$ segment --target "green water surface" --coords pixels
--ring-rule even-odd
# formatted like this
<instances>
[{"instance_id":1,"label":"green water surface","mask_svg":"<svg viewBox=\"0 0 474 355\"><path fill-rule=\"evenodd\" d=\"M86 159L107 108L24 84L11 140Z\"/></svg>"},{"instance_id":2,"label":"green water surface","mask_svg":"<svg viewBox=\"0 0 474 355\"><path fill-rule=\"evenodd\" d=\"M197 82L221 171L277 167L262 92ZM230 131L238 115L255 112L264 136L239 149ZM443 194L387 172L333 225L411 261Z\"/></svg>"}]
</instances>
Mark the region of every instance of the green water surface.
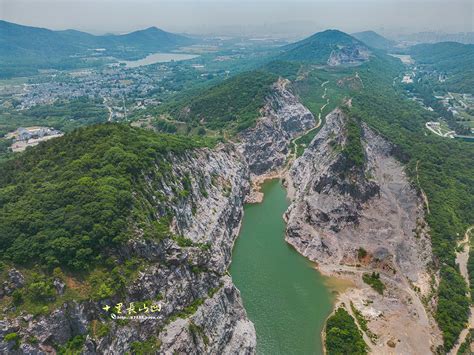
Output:
<instances>
[{"instance_id":1,"label":"green water surface","mask_svg":"<svg viewBox=\"0 0 474 355\"><path fill-rule=\"evenodd\" d=\"M246 205L241 231L234 247L230 270L234 283L240 291L249 317L255 325L257 336L257 354L323 354L320 335L325 320L331 311L331 295L324 283L323 277L314 269L309 261L298 253L284 241L285 222L281 217L289 205L286 193L279 180L270 180L263 185L264 198L263 203Z\"/></svg>"}]
</instances>

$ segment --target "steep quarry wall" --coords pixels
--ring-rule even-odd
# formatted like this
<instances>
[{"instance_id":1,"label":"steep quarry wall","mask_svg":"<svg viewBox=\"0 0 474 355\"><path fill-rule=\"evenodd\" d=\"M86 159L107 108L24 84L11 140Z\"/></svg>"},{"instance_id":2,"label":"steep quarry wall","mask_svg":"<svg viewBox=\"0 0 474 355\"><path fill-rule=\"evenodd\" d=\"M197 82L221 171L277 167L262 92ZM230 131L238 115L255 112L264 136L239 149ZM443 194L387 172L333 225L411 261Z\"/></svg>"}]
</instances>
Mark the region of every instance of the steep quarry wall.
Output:
<instances>
[{"instance_id":1,"label":"steep quarry wall","mask_svg":"<svg viewBox=\"0 0 474 355\"><path fill-rule=\"evenodd\" d=\"M164 353L211 354L250 354L255 352L256 336L253 324L248 320L239 292L225 272L230 262L231 251L241 219L244 199L249 189L249 170L244 157L231 145L221 145L213 149L198 149L179 156L170 156L168 161L172 178L162 179L160 167L146 175L147 187L145 192L158 217L166 210L172 210L172 234L185 237L188 244L182 247L176 239L168 238L161 240L145 238L143 229L137 228L134 237L118 252L118 258L124 261L137 256L146 261L146 265L128 285L123 295L100 301L67 302L50 314L34 317L25 313L16 318L0 320L0 353L16 353L41 354L54 353L54 348L81 334L85 337L84 350L86 354L121 354L129 352L134 342L152 341ZM106 304L142 302L150 300L160 300L162 308L157 319L114 321L102 308ZM23 339L37 339L33 342L20 341L20 350L15 350L15 343L3 341L5 335L16 332ZM100 318L107 323L108 331L98 336L94 330ZM183 194L184 180L188 181L187 193Z\"/></svg>"},{"instance_id":2,"label":"steep quarry wall","mask_svg":"<svg viewBox=\"0 0 474 355\"><path fill-rule=\"evenodd\" d=\"M429 310L433 306L432 287L436 287L435 276L431 274L428 267L432 259L431 246L424 217L423 204L415 190L410 184L402 166L391 154L393 147L362 123L361 138L365 159L363 166L351 166L344 152L347 142L347 117L338 109L327 116L325 125L299 159L294 162L287 179L292 202L285 215L287 222L286 240L302 254L318 264L318 268L325 274L347 279L355 285L339 296L339 301L353 314L351 303L367 319L370 331L375 335L369 343L374 353L424 354L432 352L440 343L441 337ZM386 288L382 296L362 281L362 274L378 272Z\"/></svg>"},{"instance_id":3,"label":"steep quarry wall","mask_svg":"<svg viewBox=\"0 0 474 355\"><path fill-rule=\"evenodd\" d=\"M301 134L305 131L315 126L316 122L312 113L300 103L299 99L292 93L289 87L289 81L285 79L280 79L274 85L272 94L266 99L266 103L261 112L261 117L258 119L255 127L247 129L240 134L241 143L238 148L247 159L251 174L256 176L276 171L283 166L288 156L291 140Z\"/></svg>"},{"instance_id":4,"label":"steep quarry wall","mask_svg":"<svg viewBox=\"0 0 474 355\"><path fill-rule=\"evenodd\" d=\"M328 58L327 63L329 66L350 65L358 65L369 60L370 54L371 54L368 48L362 45L354 44L353 45L343 46L333 50Z\"/></svg>"},{"instance_id":5,"label":"steep quarry wall","mask_svg":"<svg viewBox=\"0 0 474 355\"><path fill-rule=\"evenodd\" d=\"M179 156L170 156L167 162L171 174L164 180L159 169L146 175L146 196L157 218L171 211L171 231L174 236L184 237L186 246L179 242L179 237L156 240L145 237L145 232L137 225L134 237L123 246L117 257L123 261L136 257L146 260L146 266L127 287L124 295L110 301L127 303L161 299L162 307L159 319L118 322L104 318L103 301L68 302L48 315L34 317L26 313L16 318L0 320L0 353L14 353L14 343L2 341L6 334L16 332L24 339L38 339L35 343L21 342L19 352L45 354L54 352L54 348L79 334L85 337L84 349L86 354L113 354L126 353L134 342L145 342L155 338L162 353L211 354L253 354L256 348L256 336L254 327L247 317L239 292L226 272L231 260L231 252L242 219L243 205L249 194L251 181L275 173L284 176L292 203L285 214L287 222L286 240L300 253L316 263L324 274L350 280L353 285L339 296L338 301L353 315L351 304L367 319L371 334L365 334L373 353L430 353L440 342L441 336L429 311L434 305L432 298L437 276L431 274L428 267L432 260L431 247L422 204L401 166L392 156L392 146L363 124L361 128L364 164L356 167L350 164L344 150L347 144L347 117L339 109L326 116L326 123L300 158L293 162L289 171L283 169L287 164L292 140L316 125L315 118L290 90L288 81L280 79L268 98L255 127L242 131L237 144L222 144L213 149L198 149ZM362 281L362 274L378 272L386 288L382 296ZM107 321L109 332L100 337L91 332L99 318Z\"/></svg>"},{"instance_id":6,"label":"steep quarry wall","mask_svg":"<svg viewBox=\"0 0 474 355\"><path fill-rule=\"evenodd\" d=\"M231 261L231 251L238 232L243 212L243 203L249 188L249 170L244 158L232 145L222 145L216 149L200 149L172 159L173 174L178 180L188 176L191 183L190 195L184 200L170 204L174 216L171 229L174 234L184 236L198 245L207 247L178 248L174 242L166 249L167 263L180 265L177 269L173 269L164 277L159 277L160 273L152 270L135 283L139 285L147 284L152 288L162 284L170 304L164 306L171 315L184 304L189 304L198 300L203 300L203 304L198 307L196 313L188 318L178 318L165 327L160 333L159 338L162 343L160 350L171 353L201 354L206 353L254 353L256 344L256 336L253 324L248 319L239 292L225 273ZM162 188L169 197L175 194L170 184L165 181ZM150 194L153 194L152 185L150 182Z\"/></svg>"},{"instance_id":7,"label":"steep quarry wall","mask_svg":"<svg viewBox=\"0 0 474 355\"><path fill-rule=\"evenodd\" d=\"M179 236L156 240L146 237L147 232L137 225L133 237L124 245L116 257L123 262L136 257L146 261L146 266L127 287L123 295L102 301L85 301L65 303L49 315L34 317L28 314L0 321L0 353L14 352L15 343L2 341L5 335L16 332L23 339L38 339L35 343L20 341L20 352L46 354L78 335L85 337L84 349L87 354L116 354L130 352L132 343L154 341L163 353L209 354L250 354L255 352L256 338L254 326L248 319L239 292L225 273L231 261L232 248L240 226L245 198L249 194L251 177L282 169L287 158L291 140L315 125L314 117L291 92L288 81L280 79L269 96L255 127L242 132L239 144L220 145L213 149L198 149L179 155L170 155L163 165L146 174L146 190L136 192L144 195L157 219L168 214L172 215L170 235ZM106 303L127 303L159 299L162 304L159 319L120 321L109 320L102 308ZM97 337L94 330L99 319L106 321L108 333ZM184 237L186 245L180 244L179 237Z\"/></svg>"}]
</instances>

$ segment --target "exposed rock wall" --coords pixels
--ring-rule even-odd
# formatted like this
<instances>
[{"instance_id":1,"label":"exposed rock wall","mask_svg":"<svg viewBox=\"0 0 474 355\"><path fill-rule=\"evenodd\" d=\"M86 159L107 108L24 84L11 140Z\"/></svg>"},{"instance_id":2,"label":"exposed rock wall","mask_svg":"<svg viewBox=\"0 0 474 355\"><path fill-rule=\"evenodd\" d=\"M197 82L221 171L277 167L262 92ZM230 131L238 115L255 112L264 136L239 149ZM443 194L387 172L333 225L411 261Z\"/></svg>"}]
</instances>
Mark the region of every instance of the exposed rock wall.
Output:
<instances>
[{"instance_id":1,"label":"exposed rock wall","mask_svg":"<svg viewBox=\"0 0 474 355\"><path fill-rule=\"evenodd\" d=\"M250 354L254 352L256 344L255 335L255 331L252 323L246 318L246 314L241 302L239 292L232 283L230 278L227 276L223 278L223 285L212 298L207 299L191 319L194 325L203 331L202 333L194 331L188 331L189 327L185 319L178 319L171 323L162 333L161 339L164 347L171 353L202 354L206 353L215 354Z\"/></svg>"},{"instance_id":2,"label":"exposed rock wall","mask_svg":"<svg viewBox=\"0 0 474 355\"><path fill-rule=\"evenodd\" d=\"M249 170L244 157L231 145L221 145L214 149L199 149L180 156L169 156L172 179L160 179L160 168L147 175L147 187L145 192L159 218L163 213L163 209L171 209L173 213L172 232L193 242L192 246L180 246L172 237L159 241L144 238L144 232L138 228L135 236L120 250L119 259L127 260L132 257L139 257L146 260L146 267L128 284L124 295L100 301L67 302L48 315L34 317L28 314L0 321L0 353L17 353L40 354L53 353L58 347L79 334L86 337L83 352L87 354L122 354L130 351L133 342L153 341L162 353L211 354L250 354L255 352L256 338L254 326L248 319L238 291L225 272L230 262L231 251L240 224L244 199L249 189ZM106 304L140 302L159 299L163 306L158 319L116 321L101 309ZM21 338L19 350L15 350L15 341L3 342L5 334L17 332ZM94 331L98 320L105 321L109 329L105 335L97 336ZM187 193L183 194L181 189L185 178L188 182ZM37 339L29 344L25 339Z\"/></svg>"},{"instance_id":3,"label":"exposed rock wall","mask_svg":"<svg viewBox=\"0 0 474 355\"><path fill-rule=\"evenodd\" d=\"M233 242L237 236L243 212L243 202L249 190L249 170L244 158L232 145L225 145L216 152L209 149L203 149L189 153L186 157L173 159L174 176L181 176L188 174L193 177L191 181L192 185L192 191L188 200L171 206L175 216L172 225L173 232L178 235L183 235L197 243L209 243L212 252L208 267L217 272L224 273L231 261Z\"/></svg>"},{"instance_id":4,"label":"exposed rock wall","mask_svg":"<svg viewBox=\"0 0 474 355\"><path fill-rule=\"evenodd\" d=\"M429 311L431 299L432 278L428 266L432 259L431 246L424 219L423 205L415 190L410 184L402 166L392 156L392 146L363 124L361 129L365 160L363 167L350 166L342 152L347 143L346 123L348 119L339 109L326 116L326 123L300 158L296 160L289 173L288 180L289 189L293 201L285 215L287 222L286 240L302 254L317 263L322 273L350 279L356 285L339 298L350 311L349 302L353 303L369 321L369 328L379 336L374 345L374 353L430 353L440 342L441 337ZM387 288L382 297L362 281L362 273L379 272L381 279ZM426 308L421 300L426 298ZM366 254L358 252L362 247Z\"/></svg>"},{"instance_id":5,"label":"exposed rock wall","mask_svg":"<svg viewBox=\"0 0 474 355\"><path fill-rule=\"evenodd\" d=\"M133 343L153 341L163 353L210 354L250 354L255 352L256 338L254 326L247 318L239 293L226 273L231 257L232 248L240 226L245 198L249 191L250 175L257 176L281 169L287 159L291 140L315 125L314 117L291 92L288 81L280 79L269 96L255 127L242 132L239 144L221 145L213 149L199 149L180 155L172 155L159 167L146 174L146 189L135 193L144 195L157 220L171 212L171 234L186 238L187 246L180 246L176 239L168 238L158 241L146 237L146 231L136 226L135 235L116 255L121 262L136 257L146 261L146 268L128 285L124 295L101 301L67 302L47 316L33 316L25 314L19 318L0 320L0 353L15 353L15 341L1 342L6 334L16 332L20 335L19 353L50 353L77 335L86 337L83 352L87 354L119 354L129 352ZM159 319L133 320L122 322L113 321L101 308L106 304L139 302L160 299L163 305ZM105 321L109 329L106 335L97 336L94 330L98 320ZM15 287L13 283L6 286L6 294L11 295ZM26 338L37 339L32 343L25 342ZM64 284L59 288L64 292Z\"/></svg>"},{"instance_id":6,"label":"exposed rock wall","mask_svg":"<svg viewBox=\"0 0 474 355\"><path fill-rule=\"evenodd\" d=\"M327 62L328 66L351 65L357 65L369 60L370 52L367 47L360 45L354 44L356 45L340 46L338 48L333 50L330 55Z\"/></svg>"},{"instance_id":7,"label":"exposed rock wall","mask_svg":"<svg viewBox=\"0 0 474 355\"><path fill-rule=\"evenodd\" d=\"M239 148L248 161L250 172L254 175L260 175L277 170L283 166L289 153L290 144L291 140L307 130L315 126L316 122L314 117L310 111L300 103L299 99L293 94L289 88L289 80L281 79L274 85L274 89L272 93L268 98L255 127L247 129L240 134L241 143Z\"/></svg>"}]
</instances>

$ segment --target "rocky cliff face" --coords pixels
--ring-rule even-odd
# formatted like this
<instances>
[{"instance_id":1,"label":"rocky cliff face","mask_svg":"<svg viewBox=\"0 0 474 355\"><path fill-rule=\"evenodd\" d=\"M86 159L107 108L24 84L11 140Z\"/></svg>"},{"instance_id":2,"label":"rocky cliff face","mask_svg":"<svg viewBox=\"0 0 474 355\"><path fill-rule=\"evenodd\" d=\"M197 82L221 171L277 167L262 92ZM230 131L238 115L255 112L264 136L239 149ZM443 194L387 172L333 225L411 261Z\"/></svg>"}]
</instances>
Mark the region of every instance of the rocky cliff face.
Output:
<instances>
[{"instance_id":1,"label":"rocky cliff face","mask_svg":"<svg viewBox=\"0 0 474 355\"><path fill-rule=\"evenodd\" d=\"M34 316L24 312L18 317L9 317L0 321L0 353L27 353L38 354L53 353L74 338L80 337L79 347L84 354L118 354L136 350L141 347L164 353L208 354L250 354L255 352L256 336L253 324L248 320L239 293L226 273L231 257L232 248L241 222L244 201L249 192L250 175L257 176L280 169L288 158L290 141L315 125L315 118L292 93L286 80L279 80L268 98L256 126L243 132L237 144L221 145L214 149L199 149L179 155L170 155L165 162L145 176L146 189L135 193L145 196L145 205L136 207L153 214L156 220L172 215L169 238L155 240L147 236L148 231L137 225L132 239L123 246L115 257L120 264L132 259L144 260L144 266L128 284L122 295L109 297L98 301L85 300L64 302L50 314ZM155 319L111 319L111 314L102 307L109 305L158 301L162 304L161 310ZM24 287L23 277L19 271L11 270L11 281L2 286L3 295L11 296L14 289ZM74 287L74 282L56 280L58 296L65 288ZM5 335L17 333L17 338L3 341Z\"/></svg>"},{"instance_id":2,"label":"rocky cliff face","mask_svg":"<svg viewBox=\"0 0 474 355\"><path fill-rule=\"evenodd\" d=\"M293 94L289 88L289 80L281 79L274 84L273 93L268 98L255 127L246 130L241 133L240 138L242 142L239 149L248 160L250 171L253 175L260 175L277 170L282 167L289 153L289 147L291 140L305 131L315 126L316 122L314 117L310 111L300 103L298 98Z\"/></svg>"},{"instance_id":3,"label":"rocky cliff face","mask_svg":"<svg viewBox=\"0 0 474 355\"><path fill-rule=\"evenodd\" d=\"M141 347L164 353L207 354L251 354L255 352L256 338L254 326L248 319L239 293L226 273L242 216L242 207L249 190L250 178L281 170L288 157L291 140L316 125L314 117L291 92L288 81L279 80L268 98L255 127L242 132L237 145L221 145L214 149L198 149L179 156L170 156L165 164L168 171L166 178L162 178L161 167L147 174L144 194L157 220L170 212L172 216L170 238L155 240L146 237L146 232L137 225L134 237L125 244L116 257L120 263L135 257L146 262L128 284L123 295L95 301L66 301L50 314L35 317L24 312L19 316L0 319L0 353L51 354L75 337L82 336L81 351L86 354L122 354ZM339 109L326 116L326 122L302 156L293 163L286 180L292 203L285 215L287 222L286 240L302 254L318 264L321 272L352 280L350 291L341 294L339 299L352 315L351 303L367 320L370 331L377 336L365 340L377 353L429 353L439 342L439 332L429 312L432 291L436 286L436 275L429 274L428 265L433 259L421 202L406 176L402 166L392 157L393 147L363 124L361 128L364 162L362 166L352 166L343 152L348 143L347 118ZM163 307L155 319L114 319L102 308L107 305L159 300ZM366 52L342 49L330 57L330 66L365 60ZM25 287L25 279L20 271L11 269L8 274L9 279L0 289L0 297L11 296L15 289ZM362 275L377 271L386 288L382 297L362 281ZM55 280L56 293L60 294L73 284ZM15 338L5 336L17 333Z\"/></svg>"},{"instance_id":4,"label":"rocky cliff face","mask_svg":"<svg viewBox=\"0 0 474 355\"><path fill-rule=\"evenodd\" d=\"M81 351L86 354L121 354L131 351L132 346L139 347L147 346L155 351L170 353L202 354L207 353L251 354L255 351L256 339L254 326L247 318L239 293L226 273L233 245L241 219L243 202L249 188L249 171L245 159L230 145L222 145L214 149L199 149L178 157L170 156L172 179L159 179L160 168L147 176L147 196L157 215L161 215L163 209L173 210L171 229L174 234L185 238L184 246L177 238L167 238L158 241L144 237L144 231L137 227L136 234L121 250L117 259L124 261L134 257L147 261L134 279L128 283L124 294L99 301L66 302L50 314L36 317L25 313L15 318L6 318L0 321L0 353L17 353L40 354L53 353L69 340L81 335L84 342ZM121 303L127 304L159 300L162 307L156 319L132 319L125 320L111 319L111 314L103 310L103 306ZM12 271L12 282L22 279L18 271ZM3 340L6 334L18 333L18 338ZM22 287L21 281L7 285L11 288ZM186 181L186 194L183 193L184 181Z\"/></svg>"},{"instance_id":5,"label":"rocky cliff face","mask_svg":"<svg viewBox=\"0 0 474 355\"><path fill-rule=\"evenodd\" d=\"M351 65L360 64L368 60L369 60L370 52L367 47L361 45L353 44L355 45L340 46L332 51L328 59L327 64L330 66L347 65Z\"/></svg>"},{"instance_id":6,"label":"rocky cliff face","mask_svg":"<svg viewBox=\"0 0 474 355\"><path fill-rule=\"evenodd\" d=\"M361 130L365 161L362 167L351 166L342 152L347 143L347 117L338 109L326 117L326 123L302 156L296 160L289 173L288 182L293 201L285 216L288 222L286 240L301 253L316 263L324 273L350 279L354 285L348 292L341 295L340 299L352 314L351 303L369 320L369 329L379 337L367 342L378 352L411 353L429 353L439 342L439 332L430 314L426 309L430 307L431 288L437 286L430 280L435 277L429 273L428 266L432 259L430 239L427 233L422 204L416 192L409 182L402 167L391 155L393 147L362 123ZM362 274L378 272L386 288L383 297L362 281Z\"/></svg>"}]
</instances>

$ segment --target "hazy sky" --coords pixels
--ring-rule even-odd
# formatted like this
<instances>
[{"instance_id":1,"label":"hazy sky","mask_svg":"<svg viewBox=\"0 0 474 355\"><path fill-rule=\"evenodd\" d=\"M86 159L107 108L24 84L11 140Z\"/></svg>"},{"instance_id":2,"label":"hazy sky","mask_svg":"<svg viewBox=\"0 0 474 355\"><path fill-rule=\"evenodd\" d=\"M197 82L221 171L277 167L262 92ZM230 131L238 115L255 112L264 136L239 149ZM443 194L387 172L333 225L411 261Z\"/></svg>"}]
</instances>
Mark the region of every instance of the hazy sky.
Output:
<instances>
[{"instance_id":1,"label":"hazy sky","mask_svg":"<svg viewBox=\"0 0 474 355\"><path fill-rule=\"evenodd\" d=\"M173 0L5 0L0 0L0 18L9 21L54 29L63 29L72 28L97 33L113 32L120 33L151 26L156 26L173 32L234 34L277 35L301 36L328 28L336 28L349 32L372 29L388 34L396 32L440 31L451 32L474 31L474 11L473 0L346 0L253 0Z\"/></svg>"}]
</instances>

